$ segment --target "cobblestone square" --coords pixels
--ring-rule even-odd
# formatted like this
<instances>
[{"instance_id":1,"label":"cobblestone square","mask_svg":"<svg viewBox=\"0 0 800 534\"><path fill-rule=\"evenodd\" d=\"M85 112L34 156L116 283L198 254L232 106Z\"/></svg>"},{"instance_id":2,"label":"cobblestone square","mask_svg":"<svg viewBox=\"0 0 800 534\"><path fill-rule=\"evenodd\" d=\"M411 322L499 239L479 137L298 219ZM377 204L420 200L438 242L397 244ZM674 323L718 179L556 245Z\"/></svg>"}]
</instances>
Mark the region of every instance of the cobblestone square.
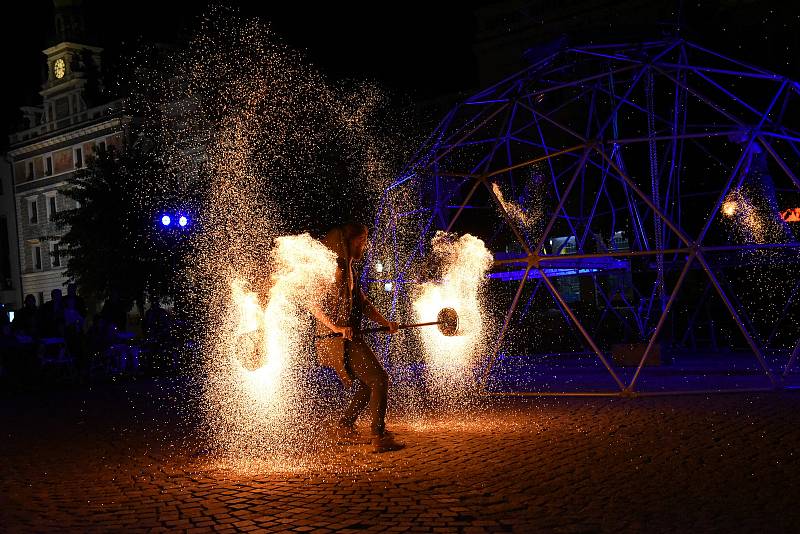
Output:
<instances>
[{"instance_id":1,"label":"cobblestone square","mask_svg":"<svg viewBox=\"0 0 800 534\"><path fill-rule=\"evenodd\" d=\"M470 417L447 416L389 419L408 446L405 450L377 455L360 446L337 447L320 467L284 467L252 474L225 468L197 450L182 426L171 426L174 417L169 398L148 383L96 387L93 391L26 394L4 400L0 421L0 530L11 532L163 531L324 532L386 531L391 532L796 532L800 526L797 449L800 439L800 396L793 393L670 397L627 399L515 399L498 401Z\"/></svg>"}]
</instances>

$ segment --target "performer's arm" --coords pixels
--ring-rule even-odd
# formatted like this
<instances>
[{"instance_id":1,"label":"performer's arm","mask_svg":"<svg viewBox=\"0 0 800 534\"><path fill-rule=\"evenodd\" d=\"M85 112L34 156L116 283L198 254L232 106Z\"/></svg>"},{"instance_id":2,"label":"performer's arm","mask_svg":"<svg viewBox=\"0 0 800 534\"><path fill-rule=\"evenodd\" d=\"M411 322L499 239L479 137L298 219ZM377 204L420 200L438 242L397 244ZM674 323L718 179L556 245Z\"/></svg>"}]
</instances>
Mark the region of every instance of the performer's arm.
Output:
<instances>
[{"instance_id":1,"label":"performer's arm","mask_svg":"<svg viewBox=\"0 0 800 534\"><path fill-rule=\"evenodd\" d=\"M323 310L316 306L311 306L309 309L313 316L318 320L326 327L330 330L335 333L341 334L345 339L350 340L352 339L352 327L341 327L334 324L334 323Z\"/></svg>"},{"instance_id":2,"label":"performer's arm","mask_svg":"<svg viewBox=\"0 0 800 534\"><path fill-rule=\"evenodd\" d=\"M361 293L362 311L367 318L383 326L388 327L390 333L395 333L398 329L398 323L393 321L388 321L372 303L362 289L358 289Z\"/></svg>"}]
</instances>

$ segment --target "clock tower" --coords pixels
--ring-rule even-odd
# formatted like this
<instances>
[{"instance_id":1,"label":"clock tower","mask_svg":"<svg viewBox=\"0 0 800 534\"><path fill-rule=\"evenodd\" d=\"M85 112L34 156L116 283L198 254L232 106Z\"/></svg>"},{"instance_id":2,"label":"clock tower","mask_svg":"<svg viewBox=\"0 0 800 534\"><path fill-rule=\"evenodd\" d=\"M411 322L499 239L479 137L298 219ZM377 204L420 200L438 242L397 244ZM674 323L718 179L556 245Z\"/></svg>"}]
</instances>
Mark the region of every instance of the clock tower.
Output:
<instances>
[{"instance_id":1,"label":"clock tower","mask_svg":"<svg viewBox=\"0 0 800 534\"><path fill-rule=\"evenodd\" d=\"M82 10L82 2L78 0L55 0L55 33L58 43L42 51L46 57L48 75L40 93L43 99L44 122L51 122L58 128L66 126L71 122L82 119L84 111L98 104L104 91L100 75L102 67L102 48L82 44L85 31Z\"/></svg>"}]
</instances>

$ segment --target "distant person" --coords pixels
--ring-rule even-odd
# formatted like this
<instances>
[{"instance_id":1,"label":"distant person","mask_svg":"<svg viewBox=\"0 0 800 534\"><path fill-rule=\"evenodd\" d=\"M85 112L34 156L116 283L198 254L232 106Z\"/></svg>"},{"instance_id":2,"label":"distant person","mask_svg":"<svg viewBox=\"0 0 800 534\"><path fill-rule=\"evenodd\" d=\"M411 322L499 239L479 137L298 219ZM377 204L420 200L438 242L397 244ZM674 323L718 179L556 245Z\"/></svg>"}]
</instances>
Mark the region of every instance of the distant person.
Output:
<instances>
[{"instance_id":1,"label":"distant person","mask_svg":"<svg viewBox=\"0 0 800 534\"><path fill-rule=\"evenodd\" d=\"M43 337L55 338L64 336L64 305L61 289L53 289L51 292L51 300L45 303L40 309L40 335Z\"/></svg>"},{"instance_id":2,"label":"distant person","mask_svg":"<svg viewBox=\"0 0 800 534\"><path fill-rule=\"evenodd\" d=\"M75 299L64 298L64 336L68 352L77 360L79 374L82 379L86 376L88 367L88 360L86 356L84 328L85 318L78 311L75 307L76 303Z\"/></svg>"},{"instance_id":3,"label":"distant person","mask_svg":"<svg viewBox=\"0 0 800 534\"><path fill-rule=\"evenodd\" d=\"M10 321L8 312L7 308L4 304L0 304L0 326L10 325Z\"/></svg>"},{"instance_id":4,"label":"distant person","mask_svg":"<svg viewBox=\"0 0 800 534\"><path fill-rule=\"evenodd\" d=\"M67 294L64 298L65 308L67 307L67 303L73 302L72 309L76 310L83 318L87 318L88 310L83 298L77 294L77 284L72 282L67 285Z\"/></svg>"},{"instance_id":5,"label":"distant person","mask_svg":"<svg viewBox=\"0 0 800 534\"><path fill-rule=\"evenodd\" d=\"M111 339L109 335L109 323L105 320L101 314L96 314L93 318L91 325L87 332L87 348L90 353L94 355L103 355L106 350L111 344Z\"/></svg>"},{"instance_id":6,"label":"distant person","mask_svg":"<svg viewBox=\"0 0 800 534\"><path fill-rule=\"evenodd\" d=\"M127 313L130 308L130 304L126 305L120 297L118 290L112 288L109 298L105 302L101 311L101 315L106 322L110 322L116 327L118 331L127 331Z\"/></svg>"},{"instance_id":7,"label":"distant person","mask_svg":"<svg viewBox=\"0 0 800 534\"><path fill-rule=\"evenodd\" d=\"M170 320L168 312L162 307L158 298L152 298L150 301L150 306L144 316L143 327L144 334L146 339L156 341L164 338L169 334Z\"/></svg>"},{"instance_id":8,"label":"distant person","mask_svg":"<svg viewBox=\"0 0 800 534\"><path fill-rule=\"evenodd\" d=\"M32 338L38 336L39 311L36 304L36 300L33 295L29 294L25 296L23 307L16 312L14 320L12 323L12 328L14 332Z\"/></svg>"},{"instance_id":9,"label":"distant person","mask_svg":"<svg viewBox=\"0 0 800 534\"><path fill-rule=\"evenodd\" d=\"M63 311L64 317L64 323L65 331L70 331L82 333L85 321L85 317L76 307L77 302L73 299L64 298L64 307Z\"/></svg>"},{"instance_id":10,"label":"distant person","mask_svg":"<svg viewBox=\"0 0 800 534\"><path fill-rule=\"evenodd\" d=\"M169 312L162 307L158 298L150 298L150 307L144 315L143 324L143 332L145 340L144 345L145 347L153 357L153 363L155 364L157 360L164 361L173 371L177 366L175 344L173 337L173 320Z\"/></svg>"}]
</instances>

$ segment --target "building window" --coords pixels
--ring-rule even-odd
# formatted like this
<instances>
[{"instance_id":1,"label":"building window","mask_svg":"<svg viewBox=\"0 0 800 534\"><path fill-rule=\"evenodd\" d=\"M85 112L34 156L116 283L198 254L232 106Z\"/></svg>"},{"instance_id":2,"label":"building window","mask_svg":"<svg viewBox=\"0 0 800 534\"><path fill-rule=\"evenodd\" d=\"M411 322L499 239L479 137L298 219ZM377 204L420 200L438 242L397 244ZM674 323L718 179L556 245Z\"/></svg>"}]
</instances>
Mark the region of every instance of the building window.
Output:
<instances>
[{"instance_id":1,"label":"building window","mask_svg":"<svg viewBox=\"0 0 800 534\"><path fill-rule=\"evenodd\" d=\"M52 193L47 195L47 213L48 221L52 222L58 210L57 211L56 197L56 193Z\"/></svg>"},{"instance_id":2,"label":"building window","mask_svg":"<svg viewBox=\"0 0 800 534\"><path fill-rule=\"evenodd\" d=\"M95 143L95 148L97 152L102 152L106 151L106 141L104 140L100 140Z\"/></svg>"},{"instance_id":3,"label":"building window","mask_svg":"<svg viewBox=\"0 0 800 534\"><path fill-rule=\"evenodd\" d=\"M49 176L53 174L53 163L52 156L49 155L44 157L44 174L45 176Z\"/></svg>"},{"instance_id":4,"label":"building window","mask_svg":"<svg viewBox=\"0 0 800 534\"><path fill-rule=\"evenodd\" d=\"M42 271L42 261L41 246L35 244L32 248L32 259L33 269L37 271Z\"/></svg>"},{"instance_id":5,"label":"building window","mask_svg":"<svg viewBox=\"0 0 800 534\"><path fill-rule=\"evenodd\" d=\"M33 161L28 160L26 166L26 179L30 180L34 178L34 166Z\"/></svg>"},{"instance_id":6,"label":"building window","mask_svg":"<svg viewBox=\"0 0 800 534\"><path fill-rule=\"evenodd\" d=\"M83 166L83 159L82 148L75 148L73 152L74 158L74 166L76 169L84 167Z\"/></svg>"},{"instance_id":7,"label":"building window","mask_svg":"<svg viewBox=\"0 0 800 534\"><path fill-rule=\"evenodd\" d=\"M60 245L57 243L51 243L51 263L52 267L61 267L61 262Z\"/></svg>"},{"instance_id":8,"label":"building window","mask_svg":"<svg viewBox=\"0 0 800 534\"><path fill-rule=\"evenodd\" d=\"M38 210L37 201L34 197L33 199L28 199L28 210L29 222L32 224L38 224Z\"/></svg>"}]
</instances>

